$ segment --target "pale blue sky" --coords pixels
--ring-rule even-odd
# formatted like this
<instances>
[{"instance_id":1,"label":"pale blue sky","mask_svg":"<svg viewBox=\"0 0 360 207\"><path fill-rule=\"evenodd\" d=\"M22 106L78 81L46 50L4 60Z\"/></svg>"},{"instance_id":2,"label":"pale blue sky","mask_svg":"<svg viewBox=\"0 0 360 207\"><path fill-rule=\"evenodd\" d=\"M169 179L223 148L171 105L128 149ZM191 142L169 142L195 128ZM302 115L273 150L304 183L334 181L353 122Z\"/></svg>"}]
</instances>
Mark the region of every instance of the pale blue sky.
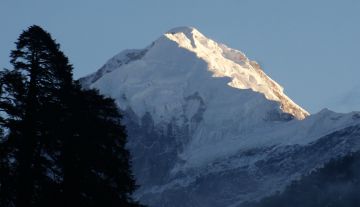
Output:
<instances>
[{"instance_id":1,"label":"pale blue sky","mask_svg":"<svg viewBox=\"0 0 360 207\"><path fill-rule=\"evenodd\" d=\"M285 88L285 92L296 102L311 112L316 112L325 107L333 105L332 100L340 94L344 94L358 84L360 77L360 68L358 62L360 58L360 1L356 0L213 0L65 0L58 1L52 0L0 0L0 67L9 67L9 51L14 48L14 42L22 30L33 24L38 24L51 33L61 45L63 50L69 57L75 68L74 74L77 78L95 71L109 58L124 49L129 48L143 48L169 29L179 26L193 26L206 35L233 48L243 51L249 58L257 60L263 67L264 71Z\"/></svg>"}]
</instances>

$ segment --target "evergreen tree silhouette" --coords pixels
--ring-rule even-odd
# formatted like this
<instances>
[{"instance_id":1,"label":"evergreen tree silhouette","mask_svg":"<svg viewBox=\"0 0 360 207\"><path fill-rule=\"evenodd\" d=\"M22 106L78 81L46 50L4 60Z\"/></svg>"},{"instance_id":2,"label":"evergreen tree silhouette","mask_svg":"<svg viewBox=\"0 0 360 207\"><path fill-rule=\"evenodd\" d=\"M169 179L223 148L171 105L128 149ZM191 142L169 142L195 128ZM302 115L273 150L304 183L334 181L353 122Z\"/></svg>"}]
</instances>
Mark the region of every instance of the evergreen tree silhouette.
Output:
<instances>
[{"instance_id":1,"label":"evergreen tree silhouette","mask_svg":"<svg viewBox=\"0 0 360 207\"><path fill-rule=\"evenodd\" d=\"M64 172L64 178L63 189L64 189L66 205L73 204L84 206L140 206L131 199L131 194L135 189L135 183L130 170L129 153L125 148L126 140L125 130L120 123L121 118L116 105L112 99L103 97L96 90L80 90L80 86L77 86L72 97L71 111L77 111L66 122L72 127L73 135L70 139L64 141L63 146L64 155L61 160L62 160Z\"/></svg>"},{"instance_id":2,"label":"evergreen tree silhouette","mask_svg":"<svg viewBox=\"0 0 360 207\"><path fill-rule=\"evenodd\" d=\"M136 187L134 179L131 173L131 165L128 151L125 149L126 139L125 128L120 124L121 116L113 100L104 97L94 90L82 90L79 84L72 79L72 68L66 56L62 53L50 34L44 31L41 27L34 25L22 33L16 43L16 49L11 52L11 63L15 69L9 70L3 70L0 74L0 92L1 128L4 132L1 137L0 144L0 206L28 207L35 206L141 206L136 202L132 200L131 196Z\"/></svg>"},{"instance_id":3,"label":"evergreen tree silhouette","mask_svg":"<svg viewBox=\"0 0 360 207\"><path fill-rule=\"evenodd\" d=\"M14 172L7 177L14 182L8 182L4 187L6 191L12 191L14 188L14 205L21 207L30 206L36 198L35 193L41 189L44 184L40 182L48 182L46 174L46 167L47 161L43 143L44 137L44 132L40 130L43 123L41 115L44 108L51 99L55 98L54 93L61 79L58 77L56 61L59 46L52 40L50 34L44 31L39 26L32 26L21 34L16 44L16 49L11 52L11 62L14 68L13 70L6 70L1 73L1 92L0 107L6 115L2 121L3 127L9 129L9 133L3 141L3 145L5 149L9 150L5 156L10 164L8 172Z\"/></svg>"}]
</instances>

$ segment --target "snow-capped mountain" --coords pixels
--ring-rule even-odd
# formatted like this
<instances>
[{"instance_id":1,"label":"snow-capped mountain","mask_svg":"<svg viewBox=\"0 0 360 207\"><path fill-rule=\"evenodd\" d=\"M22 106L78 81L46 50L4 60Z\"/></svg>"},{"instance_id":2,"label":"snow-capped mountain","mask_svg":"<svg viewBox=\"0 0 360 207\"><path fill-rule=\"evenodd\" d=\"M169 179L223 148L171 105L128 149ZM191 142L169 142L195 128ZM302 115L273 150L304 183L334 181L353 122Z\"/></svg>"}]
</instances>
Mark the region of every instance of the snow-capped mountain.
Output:
<instances>
[{"instance_id":1,"label":"snow-capped mountain","mask_svg":"<svg viewBox=\"0 0 360 207\"><path fill-rule=\"evenodd\" d=\"M125 115L125 123L129 136L129 147L133 156L134 172L140 187L135 196L148 206L240 206L242 202L256 200L282 189L293 180L335 158L357 150L360 146L357 139L357 126L360 122L360 114L355 112L348 114L339 114L325 109L314 115L310 115L283 93L283 88L265 74L257 63L248 59L243 53L216 42L206 37L197 30L189 27L180 27L168 31L145 49L124 51L113 57L95 73L81 79L84 87L99 89L103 94L113 97Z\"/></svg>"},{"instance_id":2,"label":"snow-capped mountain","mask_svg":"<svg viewBox=\"0 0 360 207\"><path fill-rule=\"evenodd\" d=\"M88 81L102 88L102 84L109 88L110 80L116 79L114 95L121 93L129 98L126 103L134 107L134 104L138 105L136 98L147 99L151 96L151 101L148 101L148 106L157 112L157 116L164 115L164 107L170 109L180 102L179 98L183 98L192 94L194 87L198 93L202 92L206 99L221 99L224 97L223 92L233 90L230 88L243 89L250 89L264 95L267 100L272 100L278 102L282 111L290 114L294 116L298 119L302 119L306 117L308 113L288 98L283 92L283 88L264 73L255 61L250 61L242 52L229 48L222 44L217 43L212 40L207 38L194 28L184 27L179 27L169 31L144 50L128 50L121 53L112 58L108 63L95 74L88 77ZM174 96L171 100L167 97L168 101L161 100L162 94L158 95L158 90L164 90L164 88ZM140 115L144 114L145 107L141 106L136 106L136 112ZM125 87L131 87L136 84L136 90L126 90ZM111 71L122 66L123 70ZM137 93L143 90L141 98ZM258 96L258 93L253 93L249 96ZM155 103L154 98L160 102L161 103ZM211 91L211 95L207 94L207 91ZM124 87L124 90L119 89L118 87ZM259 96L259 102L263 102ZM115 74L120 77L114 78ZM218 98L213 98L209 96L215 96ZM110 71L112 75L107 75ZM100 76L103 80L98 80ZM118 84L120 80L122 84ZM134 94L137 94L134 99Z\"/></svg>"}]
</instances>

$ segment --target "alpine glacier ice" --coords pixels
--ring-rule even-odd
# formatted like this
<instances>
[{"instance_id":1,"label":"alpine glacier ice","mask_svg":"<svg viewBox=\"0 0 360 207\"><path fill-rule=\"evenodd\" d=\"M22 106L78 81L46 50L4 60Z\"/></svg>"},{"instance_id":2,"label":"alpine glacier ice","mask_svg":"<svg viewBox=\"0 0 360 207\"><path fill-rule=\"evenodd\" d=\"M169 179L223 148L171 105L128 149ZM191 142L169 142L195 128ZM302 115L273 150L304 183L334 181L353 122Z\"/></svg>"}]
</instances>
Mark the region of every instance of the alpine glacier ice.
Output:
<instances>
[{"instance_id":1,"label":"alpine glacier ice","mask_svg":"<svg viewBox=\"0 0 360 207\"><path fill-rule=\"evenodd\" d=\"M243 53L216 42L206 37L197 30L190 27L180 27L168 31L145 49L124 51L113 57L95 73L81 79L83 87L96 88L101 92L114 98L125 115L125 122L129 136L129 147L133 155L134 173L141 187L135 196L149 206L239 206L242 202L261 198L283 188L292 180L320 166L333 157L340 156L360 148L354 133L336 133L339 131L360 124L360 115L356 112L348 114L340 114L325 109L317 114L311 115L286 96L283 92L283 88L265 74L257 63L248 59Z\"/></svg>"}]
</instances>

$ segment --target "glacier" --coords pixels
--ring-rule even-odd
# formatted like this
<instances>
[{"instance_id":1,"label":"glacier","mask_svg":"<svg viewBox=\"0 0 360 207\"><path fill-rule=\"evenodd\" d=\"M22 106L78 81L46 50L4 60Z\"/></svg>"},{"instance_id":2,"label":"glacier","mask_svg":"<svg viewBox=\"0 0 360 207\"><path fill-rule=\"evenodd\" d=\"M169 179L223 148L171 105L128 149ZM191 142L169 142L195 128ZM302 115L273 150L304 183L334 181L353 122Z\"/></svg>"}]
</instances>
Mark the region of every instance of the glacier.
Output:
<instances>
[{"instance_id":1,"label":"glacier","mask_svg":"<svg viewBox=\"0 0 360 207\"><path fill-rule=\"evenodd\" d=\"M151 206L191 207L196 206L241 206L242 202L257 200L281 190L292 181L322 166L331 159L359 150L360 112L336 113L326 109L311 115L285 95L283 87L267 76L258 63L247 58L245 54L208 38L193 27L178 27L168 31L144 49L126 50L116 55L105 63L98 71L79 80L85 88L96 88L102 93L115 99L124 116L124 123L128 132L128 146L133 158L133 171L140 187L134 196L145 204Z\"/></svg>"}]
</instances>

